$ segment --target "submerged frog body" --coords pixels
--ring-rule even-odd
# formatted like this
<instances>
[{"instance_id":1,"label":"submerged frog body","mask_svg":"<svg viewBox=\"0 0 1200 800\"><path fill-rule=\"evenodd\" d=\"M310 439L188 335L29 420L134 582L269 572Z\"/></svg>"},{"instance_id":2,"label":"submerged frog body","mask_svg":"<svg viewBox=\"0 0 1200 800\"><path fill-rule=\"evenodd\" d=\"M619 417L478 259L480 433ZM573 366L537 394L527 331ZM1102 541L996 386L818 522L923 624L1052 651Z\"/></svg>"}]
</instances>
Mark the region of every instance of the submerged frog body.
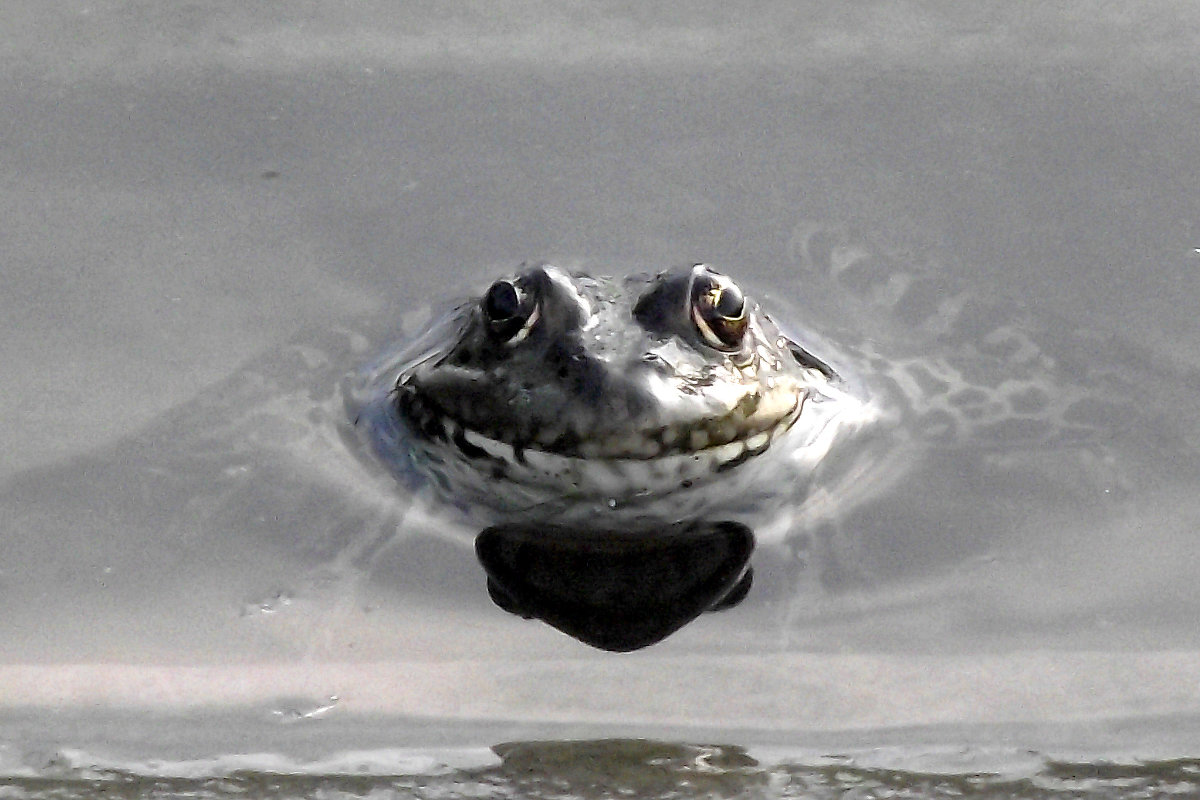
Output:
<instances>
[{"instance_id":1,"label":"submerged frog body","mask_svg":"<svg viewBox=\"0 0 1200 800\"><path fill-rule=\"evenodd\" d=\"M836 438L869 422L874 411L849 392L834 368L782 333L768 315L727 277L702 264L649 276L602 278L540 265L494 283L480 299L459 305L430 329L442 345L418 349L367 373L360 421L385 459L402 449L449 499L498 520L640 530L680 521L768 508L788 493L789 478L819 463Z\"/></svg>"}]
</instances>

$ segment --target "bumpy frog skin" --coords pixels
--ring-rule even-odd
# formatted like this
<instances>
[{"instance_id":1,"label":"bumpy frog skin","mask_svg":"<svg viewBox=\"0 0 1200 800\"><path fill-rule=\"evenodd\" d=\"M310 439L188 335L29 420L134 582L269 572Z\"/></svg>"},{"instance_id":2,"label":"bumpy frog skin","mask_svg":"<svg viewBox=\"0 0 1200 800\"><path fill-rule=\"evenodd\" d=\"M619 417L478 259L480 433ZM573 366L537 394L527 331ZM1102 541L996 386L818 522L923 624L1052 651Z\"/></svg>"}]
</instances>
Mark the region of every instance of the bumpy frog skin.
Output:
<instances>
[{"instance_id":1,"label":"bumpy frog skin","mask_svg":"<svg viewBox=\"0 0 1200 800\"><path fill-rule=\"evenodd\" d=\"M379 375L393 383L375 418L377 451L401 446L448 500L495 519L637 529L760 505L766 481L775 497L788 476L768 469L820 461L840 427L862 424L867 408L845 392L834 369L787 336L731 279L701 264L649 276L599 278L542 264L497 281L480 298L463 303L442 318Z\"/></svg>"}]
</instances>

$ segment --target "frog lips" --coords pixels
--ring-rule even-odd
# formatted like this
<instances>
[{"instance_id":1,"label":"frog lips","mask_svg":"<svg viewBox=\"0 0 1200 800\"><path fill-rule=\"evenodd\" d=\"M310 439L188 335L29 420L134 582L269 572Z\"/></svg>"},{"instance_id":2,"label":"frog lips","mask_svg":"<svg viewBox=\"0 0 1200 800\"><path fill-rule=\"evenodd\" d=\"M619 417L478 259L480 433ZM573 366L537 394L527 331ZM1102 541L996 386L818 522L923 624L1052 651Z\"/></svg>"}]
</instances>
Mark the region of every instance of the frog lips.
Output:
<instances>
[{"instance_id":1,"label":"frog lips","mask_svg":"<svg viewBox=\"0 0 1200 800\"><path fill-rule=\"evenodd\" d=\"M787 431L800 416L808 393L782 387L749 396L725 414L693 421L616 431L609 425L603 430L557 425L533 431L532 438L522 439L515 430L492 426L481 428L459 415L447 413L441 403L421 391L411 381L397 386L397 406L420 435L452 444L468 458L525 463L530 457L550 457L570 459L647 461L683 457L710 460L715 470L728 469L766 451L776 437Z\"/></svg>"}]
</instances>

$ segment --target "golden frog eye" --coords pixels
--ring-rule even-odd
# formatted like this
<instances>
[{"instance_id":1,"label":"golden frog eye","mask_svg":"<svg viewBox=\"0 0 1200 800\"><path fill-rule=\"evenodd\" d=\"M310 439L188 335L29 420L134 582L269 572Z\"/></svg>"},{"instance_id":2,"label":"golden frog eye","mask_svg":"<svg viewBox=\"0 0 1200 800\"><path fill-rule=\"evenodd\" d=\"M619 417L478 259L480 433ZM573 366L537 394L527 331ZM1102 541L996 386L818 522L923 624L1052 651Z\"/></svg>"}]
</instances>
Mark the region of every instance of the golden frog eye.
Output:
<instances>
[{"instance_id":1,"label":"golden frog eye","mask_svg":"<svg viewBox=\"0 0 1200 800\"><path fill-rule=\"evenodd\" d=\"M713 272L702 265L697 265L694 271L690 296L690 313L697 331L707 344L722 351L734 351L740 347L746 331L748 321L745 298L740 289L726 276Z\"/></svg>"},{"instance_id":2,"label":"golden frog eye","mask_svg":"<svg viewBox=\"0 0 1200 800\"><path fill-rule=\"evenodd\" d=\"M493 283L480 302L480 306L487 323L489 332L496 341L503 342L519 342L527 336L539 317L536 298L513 281L501 279Z\"/></svg>"}]
</instances>

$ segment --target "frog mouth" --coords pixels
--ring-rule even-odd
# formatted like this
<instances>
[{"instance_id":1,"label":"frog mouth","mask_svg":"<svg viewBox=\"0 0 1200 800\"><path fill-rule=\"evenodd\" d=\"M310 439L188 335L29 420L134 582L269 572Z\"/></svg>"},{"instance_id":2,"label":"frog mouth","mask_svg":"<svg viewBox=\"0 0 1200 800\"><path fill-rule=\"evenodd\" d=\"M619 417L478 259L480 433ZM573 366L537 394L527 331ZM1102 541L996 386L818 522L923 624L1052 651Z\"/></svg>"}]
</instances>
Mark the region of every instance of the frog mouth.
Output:
<instances>
[{"instance_id":1,"label":"frog mouth","mask_svg":"<svg viewBox=\"0 0 1200 800\"><path fill-rule=\"evenodd\" d=\"M452 414L411 382L401 382L396 389L396 408L420 437L454 446L467 460L525 464L533 460L548 463L561 459L572 461L661 461L684 460L709 462L715 471L728 470L768 450L775 439L790 429L800 416L809 393L782 386L756 393L748 393L724 415L614 432L611 423L603 429L561 424L531 425L527 434L464 414Z\"/></svg>"}]
</instances>

